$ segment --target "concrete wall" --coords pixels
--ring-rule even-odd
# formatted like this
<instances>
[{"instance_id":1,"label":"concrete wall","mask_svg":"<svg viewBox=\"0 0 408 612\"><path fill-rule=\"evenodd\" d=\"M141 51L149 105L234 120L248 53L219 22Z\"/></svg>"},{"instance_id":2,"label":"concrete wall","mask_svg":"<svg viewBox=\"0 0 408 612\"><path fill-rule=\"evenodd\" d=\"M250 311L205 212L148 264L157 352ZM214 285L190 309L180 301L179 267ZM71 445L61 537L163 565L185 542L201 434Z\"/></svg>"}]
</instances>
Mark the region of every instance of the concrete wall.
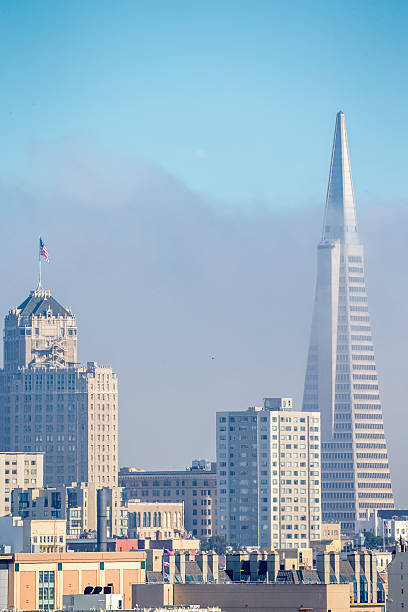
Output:
<instances>
[{"instance_id":1,"label":"concrete wall","mask_svg":"<svg viewBox=\"0 0 408 612\"><path fill-rule=\"evenodd\" d=\"M349 585L299 585L229 584L199 585L176 585L174 587L174 605L184 604L218 605L226 612L248 612L248 610L260 612L298 612L300 607L313 608L313 612L344 612L349 611Z\"/></svg>"},{"instance_id":2,"label":"concrete wall","mask_svg":"<svg viewBox=\"0 0 408 612\"><path fill-rule=\"evenodd\" d=\"M13 553L21 553L23 550L23 527L22 523L15 525L13 518L14 517L6 516L4 517L0 517L0 543L6 545L10 545Z\"/></svg>"},{"instance_id":3,"label":"concrete wall","mask_svg":"<svg viewBox=\"0 0 408 612\"><path fill-rule=\"evenodd\" d=\"M133 585L132 597L132 605L146 605L156 606L163 605L165 595L168 605L186 605L219 606L226 612L298 612L300 608L311 608L315 612L350 612L349 585L320 585L252 584L212 584L196 585L188 584L160 585ZM173 599L169 592L169 588L173 587Z\"/></svg>"},{"instance_id":4,"label":"concrete wall","mask_svg":"<svg viewBox=\"0 0 408 612\"><path fill-rule=\"evenodd\" d=\"M173 584L132 584L132 609L138 606L155 607L160 607L164 605L173 605Z\"/></svg>"}]
</instances>

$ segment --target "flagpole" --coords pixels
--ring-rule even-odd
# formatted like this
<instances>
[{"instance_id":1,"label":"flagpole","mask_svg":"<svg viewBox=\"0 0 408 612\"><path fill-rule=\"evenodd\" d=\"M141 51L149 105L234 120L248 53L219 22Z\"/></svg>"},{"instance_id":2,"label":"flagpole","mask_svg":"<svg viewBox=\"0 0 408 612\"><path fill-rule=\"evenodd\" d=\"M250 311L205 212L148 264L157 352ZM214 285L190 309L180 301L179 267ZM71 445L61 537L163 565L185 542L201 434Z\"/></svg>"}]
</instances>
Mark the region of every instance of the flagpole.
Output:
<instances>
[{"instance_id":1,"label":"flagpole","mask_svg":"<svg viewBox=\"0 0 408 612\"><path fill-rule=\"evenodd\" d=\"M41 284L42 282L42 277L41 279L42 274L41 263L41 253L40 242L41 238L39 238L39 275L38 290L41 290L42 286Z\"/></svg>"}]
</instances>

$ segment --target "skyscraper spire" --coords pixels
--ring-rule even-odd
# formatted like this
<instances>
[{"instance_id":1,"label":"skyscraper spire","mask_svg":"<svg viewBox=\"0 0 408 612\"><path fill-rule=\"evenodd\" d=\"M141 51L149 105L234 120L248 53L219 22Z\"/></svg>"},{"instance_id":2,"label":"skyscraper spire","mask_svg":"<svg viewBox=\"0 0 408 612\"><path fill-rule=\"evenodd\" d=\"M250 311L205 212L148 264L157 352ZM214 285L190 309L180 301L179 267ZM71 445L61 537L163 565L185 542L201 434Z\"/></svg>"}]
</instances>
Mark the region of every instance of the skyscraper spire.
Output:
<instances>
[{"instance_id":1,"label":"skyscraper spire","mask_svg":"<svg viewBox=\"0 0 408 612\"><path fill-rule=\"evenodd\" d=\"M340 111L337 115L332 154L324 222L322 240L339 240L343 243L359 244L354 198L346 126L344 113Z\"/></svg>"},{"instance_id":2,"label":"skyscraper spire","mask_svg":"<svg viewBox=\"0 0 408 612\"><path fill-rule=\"evenodd\" d=\"M303 411L320 411L322 451L322 513L324 522L341 522L343 531L351 534L355 532L357 521L365 520L375 509L392 509L394 505L376 366L364 272L364 250L358 239L354 198L344 114L340 111L337 115L322 239L318 246L317 283L303 399Z\"/></svg>"}]
</instances>

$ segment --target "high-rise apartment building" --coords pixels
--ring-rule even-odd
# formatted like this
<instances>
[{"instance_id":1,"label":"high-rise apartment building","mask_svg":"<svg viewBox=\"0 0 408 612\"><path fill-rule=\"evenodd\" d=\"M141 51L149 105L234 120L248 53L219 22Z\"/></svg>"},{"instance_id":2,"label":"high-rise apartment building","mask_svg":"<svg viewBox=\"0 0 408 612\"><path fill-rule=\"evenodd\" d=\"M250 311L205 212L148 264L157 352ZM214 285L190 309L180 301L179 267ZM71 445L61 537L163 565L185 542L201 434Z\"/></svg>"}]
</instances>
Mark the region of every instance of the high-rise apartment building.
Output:
<instances>
[{"instance_id":1,"label":"high-rise apartment building","mask_svg":"<svg viewBox=\"0 0 408 612\"><path fill-rule=\"evenodd\" d=\"M43 453L0 453L0 454L0 517L11 513L12 492L17 489L24 491L30 488L43 487Z\"/></svg>"},{"instance_id":2,"label":"high-rise apartment building","mask_svg":"<svg viewBox=\"0 0 408 612\"><path fill-rule=\"evenodd\" d=\"M304 388L303 409L308 412L319 411L321 415L322 437L322 509L324 522L342 522L342 529L350 533L355 531L356 522L375 509L394 507L383 420L365 281L363 248L358 233L345 120L341 111L337 116L322 237L318 247L317 281L310 343Z\"/></svg>"},{"instance_id":3,"label":"high-rise apartment building","mask_svg":"<svg viewBox=\"0 0 408 612\"><path fill-rule=\"evenodd\" d=\"M217 533L225 536L229 543L242 545L281 548L308 548L312 540L320 540L321 519L320 490L320 415L316 412L309 413L294 411L291 398L265 398L263 407L253 407L243 411L217 412Z\"/></svg>"},{"instance_id":4,"label":"high-rise apartment building","mask_svg":"<svg viewBox=\"0 0 408 612\"><path fill-rule=\"evenodd\" d=\"M49 291L37 289L19 306L11 309L5 318L4 339L4 368L0 373L0 451L44 452L44 485L55 486L77 482L93 482L100 487L117 485L118 459L118 397L117 378L110 367L101 367L92 361L85 367L77 363L77 329L75 316L52 297Z\"/></svg>"}]
</instances>

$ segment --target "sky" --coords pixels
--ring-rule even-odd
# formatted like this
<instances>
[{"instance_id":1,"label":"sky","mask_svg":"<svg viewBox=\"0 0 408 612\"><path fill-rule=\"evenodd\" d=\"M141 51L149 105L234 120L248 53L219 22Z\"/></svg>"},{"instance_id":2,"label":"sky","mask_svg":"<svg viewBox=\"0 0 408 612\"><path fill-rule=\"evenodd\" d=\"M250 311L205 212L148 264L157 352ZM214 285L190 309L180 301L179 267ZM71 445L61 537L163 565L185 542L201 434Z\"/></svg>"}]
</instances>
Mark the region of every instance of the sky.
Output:
<instances>
[{"instance_id":1,"label":"sky","mask_svg":"<svg viewBox=\"0 0 408 612\"><path fill-rule=\"evenodd\" d=\"M79 321L79 358L112 365L120 380L120 464L148 468L184 468L196 457L215 458L215 411L259 404L264 396L292 395L300 408L313 301L317 243L320 237L336 111L343 110L346 115L360 233L366 248L367 280L396 504L408 507L405 483L406 375L407 226L406 161L408 83L406 78L408 7L405 2L326 2L130 1L0 1L0 203L1 209L0 314L22 301L36 282L38 234L44 237L52 263L44 269L44 283L61 303L72 307Z\"/></svg>"}]
</instances>

